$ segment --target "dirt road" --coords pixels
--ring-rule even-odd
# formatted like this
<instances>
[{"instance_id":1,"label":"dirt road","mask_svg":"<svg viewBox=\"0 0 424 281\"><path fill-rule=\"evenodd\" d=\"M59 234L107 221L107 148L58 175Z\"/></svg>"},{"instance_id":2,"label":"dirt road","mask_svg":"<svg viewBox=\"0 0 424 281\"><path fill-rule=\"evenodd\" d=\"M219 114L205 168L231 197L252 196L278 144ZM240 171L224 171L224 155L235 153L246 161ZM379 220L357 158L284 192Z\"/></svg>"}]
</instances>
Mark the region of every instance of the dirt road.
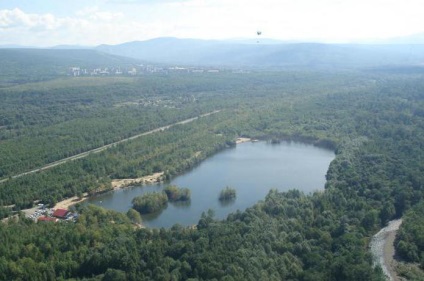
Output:
<instances>
[{"instance_id":1,"label":"dirt road","mask_svg":"<svg viewBox=\"0 0 424 281\"><path fill-rule=\"evenodd\" d=\"M399 281L398 277L395 270L396 265L396 261L394 259L395 250L394 247L394 242L397 231L402 223L402 219L398 219L389 222L388 226L381 229L378 233L374 235L371 241L370 246L374 261L374 265L379 265L382 269L386 277L386 280L395 281Z\"/></svg>"}]
</instances>

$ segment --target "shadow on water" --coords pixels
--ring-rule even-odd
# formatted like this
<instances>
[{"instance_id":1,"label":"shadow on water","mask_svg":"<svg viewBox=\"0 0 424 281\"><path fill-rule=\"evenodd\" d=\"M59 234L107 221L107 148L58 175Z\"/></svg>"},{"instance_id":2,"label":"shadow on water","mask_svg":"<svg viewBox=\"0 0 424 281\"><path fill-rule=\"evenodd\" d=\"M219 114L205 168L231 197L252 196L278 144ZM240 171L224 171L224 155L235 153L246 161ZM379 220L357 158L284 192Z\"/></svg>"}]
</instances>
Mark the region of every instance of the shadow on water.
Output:
<instances>
[{"instance_id":1,"label":"shadow on water","mask_svg":"<svg viewBox=\"0 0 424 281\"><path fill-rule=\"evenodd\" d=\"M172 202L168 203L171 204L175 207L181 209L186 209L190 208L191 204L191 200L187 200L189 201L182 201Z\"/></svg>"},{"instance_id":2,"label":"shadow on water","mask_svg":"<svg viewBox=\"0 0 424 281\"><path fill-rule=\"evenodd\" d=\"M145 214L141 214L143 220L147 221L151 221L156 219L160 217L159 216L169 207L167 206L158 211L153 213Z\"/></svg>"},{"instance_id":3,"label":"shadow on water","mask_svg":"<svg viewBox=\"0 0 424 281\"><path fill-rule=\"evenodd\" d=\"M231 206L235 204L236 199L234 198L235 199L219 200L219 205L222 207L227 207Z\"/></svg>"}]
</instances>

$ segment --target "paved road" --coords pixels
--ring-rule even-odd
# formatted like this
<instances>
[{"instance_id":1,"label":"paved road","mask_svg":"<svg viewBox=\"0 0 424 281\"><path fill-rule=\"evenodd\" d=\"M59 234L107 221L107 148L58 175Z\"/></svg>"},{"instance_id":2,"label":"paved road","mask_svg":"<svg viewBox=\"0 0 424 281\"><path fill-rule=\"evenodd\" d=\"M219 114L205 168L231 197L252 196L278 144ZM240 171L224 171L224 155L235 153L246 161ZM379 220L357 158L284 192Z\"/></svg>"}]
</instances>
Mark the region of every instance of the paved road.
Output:
<instances>
[{"instance_id":1,"label":"paved road","mask_svg":"<svg viewBox=\"0 0 424 281\"><path fill-rule=\"evenodd\" d=\"M86 157L92 153L98 153L103 151L116 145L132 140L136 139L140 137L152 134L157 132L166 130L177 125L186 124L194 121L199 118L208 116L220 112L220 110L216 110L208 113L203 114L199 116L191 118L178 122L165 126L161 127L139 134L133 136L110 144L81 153L76 155L59 160L51 163L39 168L10 177L13 178L18 178L30 174L46 170L65 163L71 161ZM5 178L7 179L0 180L0 183L6 182L10 178Z\"/></svg>"}]
</instances>

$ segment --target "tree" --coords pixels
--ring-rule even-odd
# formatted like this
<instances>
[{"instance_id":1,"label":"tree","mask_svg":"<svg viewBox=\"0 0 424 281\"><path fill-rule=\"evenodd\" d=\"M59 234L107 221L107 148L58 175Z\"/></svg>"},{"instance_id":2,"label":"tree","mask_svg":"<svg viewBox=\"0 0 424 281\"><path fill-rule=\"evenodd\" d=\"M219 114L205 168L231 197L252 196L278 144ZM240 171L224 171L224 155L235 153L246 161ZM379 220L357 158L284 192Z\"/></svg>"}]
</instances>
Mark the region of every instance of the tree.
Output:
<instances>
[{"instance_id":1,"label":"tree","mask_svg":"<svg viewBox=\"0 0 424 281\"><path fill-rule=\"evenodd\" d=\"M126 215L130 219L132 223L137 224L141 224L142 222L142 218L139 212L138 213L135 209L131 208L132 209L129 209Z\"/></svg>"},{"instance_id":2,"label":"tree","mask_svg":"<svg viewBox=\"0 0 424 281\"><path fill-rule=\"evenodd\" d=\"M227 201L234 200L236 197L236 190L227 186L225 189L221 190L219 197L219 200L222 201Z\"/></svg>"},{"instance_id":3,"label":"tree","mask_svg":"<svg viewBox=\"0 0 424 281\"><path fill-rule=\"evenodd\" d=\"M132 201L134 209L143 214L156 212L166 207L168 202L168 198L165 192L150 192L152 193L147 193L143 195L135 197Z\"/></svg>"},{"instance_id":4,"label":"tree","mask_svg":"<svg viewBox=\"0 0 424 281\"><path fill-rule=\"evenodd\" d=\"M103 278L102 277L102 281L126 281L127 279L126 273L124 271L111 268L108 268Z\"/></svg>"}]
</instances>

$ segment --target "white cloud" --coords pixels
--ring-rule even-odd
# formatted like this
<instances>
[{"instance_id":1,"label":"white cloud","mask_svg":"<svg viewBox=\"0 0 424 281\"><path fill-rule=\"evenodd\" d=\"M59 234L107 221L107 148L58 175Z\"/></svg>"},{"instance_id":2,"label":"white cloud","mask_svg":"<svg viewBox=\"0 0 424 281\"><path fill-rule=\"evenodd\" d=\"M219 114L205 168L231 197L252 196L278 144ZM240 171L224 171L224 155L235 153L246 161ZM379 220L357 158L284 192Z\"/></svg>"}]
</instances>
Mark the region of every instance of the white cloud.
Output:
<instances>
[{"instance_id":1,"label":"white cloud","mask_svg":"<svg viewBox=\"0 0 424 281\"><path fill-rule=\"evenodd\" d=\"M141 26L139 23L132 23L121 20L124 18L123 13L102 11L98 9L89 9L79 12L75 17L56 17L51 14L32 14L26 13L19 9L11 10L0 10L0 44L13 44L32 45L49 46L59 44L72 44L93 45L105 43L119 43L134 35L135 30L140 30Z\"/></svg>"},{"instance_id":2,"label":"white cloud","mask_svg":"<svg viewBox=\"0 0 424 281\"><path fill-rule=\"evenodd\" d=\"M255 37L258 29L263 31L262 37L290 40L318 40L330 42L345 42L356 39L384 38L424 32L424 17L421 12L422 0L249 0L164 0L160 1L146 0L126 0L126 6L121 1L107 0L92 1L94 6L73 8L69 1L60 5L69 5L69 12L58 15L52 10L47 13L37 13L18 8L0 10L0 44L33 44L38 45L71 44L93 45L105 43L112 44L136 40L143 40L156 37L169 36L213 39Z\"/></svg>"}]
</instances>

